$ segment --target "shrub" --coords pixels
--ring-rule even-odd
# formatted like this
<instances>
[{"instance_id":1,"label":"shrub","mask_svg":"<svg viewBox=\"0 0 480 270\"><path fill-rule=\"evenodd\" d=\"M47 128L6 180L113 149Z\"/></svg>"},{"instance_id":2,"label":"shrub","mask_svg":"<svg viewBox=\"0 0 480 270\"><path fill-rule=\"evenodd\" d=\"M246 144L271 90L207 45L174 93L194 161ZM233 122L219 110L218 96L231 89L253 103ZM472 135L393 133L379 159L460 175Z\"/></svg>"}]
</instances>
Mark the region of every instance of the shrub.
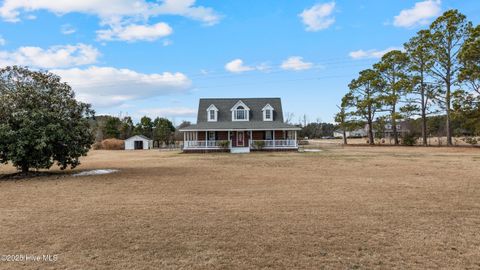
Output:
<instances>
[{"instance_id":1,"label":"shrub","mask_svg":"<svg viewBox=\"0 0 480 270\"><path fill-rule=\"evenodd\" d=\"M465 142L471 145L476 145L478 144L478 140L474 137L468 137L464 139Z\"/></svg>"},{"instance_id":2,"label":"shrub","mask_svg":"<svg viewBox=\"0 0 480 270\"><path fill-rule=\"evenodd\" d=\"M254 148L259 150L264 148L265 144L265 142L263 141L255 141L254 144Z\"/></svg>"},{"instance_id":3,"label":"shrub","mask_svg":"<svg viewBox=\"0 0 480 270\"><path fill-rule=\"evenodd\" d=\"M222 149L226 149L229 148L230 144L230 142L228 141L220 141L219 143L219 147L224 148Z\"/></svg>"},{"instance_id":4,"label":"shrub","mask_svg":"<svg viewBox=\"0 0 480 270\"><path fill-rule=\"evenodd\" d=\"M416 144L418 137L416 134L412 133L406 133L408 134L404 135L402 142L403 145L410 146L414 146Z\"/></svg>"},{"instance_id":5,"label":"shrub","mask_svg":"<svg viewBox=\"0 0 480 270\"><path fill-rule=\"evenodd\" d=\"M106 139L101 142L101 149L106 150L123 150L125 149L125 145L123 140L115 139Z\"/></svg>"}]
</instances>

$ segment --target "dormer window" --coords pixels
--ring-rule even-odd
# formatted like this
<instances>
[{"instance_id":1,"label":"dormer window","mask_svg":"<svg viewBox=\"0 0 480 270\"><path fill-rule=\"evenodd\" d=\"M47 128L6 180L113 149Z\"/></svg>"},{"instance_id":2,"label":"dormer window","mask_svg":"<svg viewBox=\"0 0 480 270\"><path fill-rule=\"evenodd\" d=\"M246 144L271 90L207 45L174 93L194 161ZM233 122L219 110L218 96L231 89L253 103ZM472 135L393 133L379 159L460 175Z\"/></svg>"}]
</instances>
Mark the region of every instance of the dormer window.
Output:
<instances>
[{"instance_id":1,"label":"dormer window","mask_svg":"<svg viewBox=\"0 0 480 270\"><path fill-rule=\"evenodd\" d=\"M237 120L246 120L247 118L247 112L244 108L243 106L239 106L235 111L234 119Z\"/></svg>"},{"instance_id":2,"label":"dormer window","mask_svg":"<svg viewBox=\"0 0 480 270\"><path fill-rule=\"evenodd\" d=\"M265 120L271 120L272 118L272 114L271 116L272 112L271 110L265 110Z\"/></svg>"},{"instance_id":3,"label":"dormer window","mask_svg":"<svg viewBox=\"0 0 480 270\"><path fill-rule=\"evenodd\" d=\"M273 112L274 108L269 104L268 104L262 109L263 113L263 121L273 121Z\"/></svg>"},{"instance_id":4,"label":"dormer window","mask_svg":"<svg viewBox=\"0 0 480 270\"><path fill-rule=\"evenodd\" d=\"M207 109L207 118L209 122L216 122L218 118L218 109L212 103Z\"/></svg>"},{"instance_id":5,"label":"dormer window","mask_svg":"<svg viewBox=\"0 0 480 270\"><path fill-rule=\"evenodd\" d=\"M216 117L216 112L214 110L210 110L209 113L209 120L211 121L215 121Z\"/></svg>"},{"instance_id":6,"label":"dormer window","mask_svg":"<svg viewBox=\"0 0 480 270\"><path fill-rule=\"evenodd\" d=\"M231 110L232 112L232 121L249 121L249 113L250 109L241 101L238 101Z\"/></svg>"}]
</instances>

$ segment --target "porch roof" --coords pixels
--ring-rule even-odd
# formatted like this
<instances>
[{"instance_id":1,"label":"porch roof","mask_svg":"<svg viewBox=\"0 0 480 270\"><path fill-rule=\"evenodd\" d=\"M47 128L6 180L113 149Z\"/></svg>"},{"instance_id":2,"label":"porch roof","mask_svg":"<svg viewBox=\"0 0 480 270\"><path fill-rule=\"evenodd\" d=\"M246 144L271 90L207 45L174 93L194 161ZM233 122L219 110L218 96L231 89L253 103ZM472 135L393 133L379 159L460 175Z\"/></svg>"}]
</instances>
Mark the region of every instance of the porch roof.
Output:
<instances>
[{"instance_id":1,"label":"porch roof","mask_svg":"<svg viewBox=\"0 0 480 270\"><path fill-rule=\"evenodd\" d=\"M190 131L204 131L213 130L217 131L226 130L224 131L233 130L302 130L299 127L292 125L280 122L256 121L244 121L240 122L203 122L180 129L181 132Z\"/></svg>"}]
</instances>

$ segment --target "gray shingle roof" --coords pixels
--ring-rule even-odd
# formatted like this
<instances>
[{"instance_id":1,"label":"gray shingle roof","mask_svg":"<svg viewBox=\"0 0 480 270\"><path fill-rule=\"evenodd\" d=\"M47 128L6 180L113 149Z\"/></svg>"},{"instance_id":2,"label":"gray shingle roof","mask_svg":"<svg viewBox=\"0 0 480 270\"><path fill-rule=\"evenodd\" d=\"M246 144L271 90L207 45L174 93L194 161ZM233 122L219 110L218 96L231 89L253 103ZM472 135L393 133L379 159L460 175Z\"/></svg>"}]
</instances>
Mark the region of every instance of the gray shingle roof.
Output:
<instances>
[{"instance_id":1,"label":"gray shingle roof","mask_svg":"<svg viewBox=\"0 0 480 270\"><path fill-rule=\"evenodd\" d=\"M284 123L280 122L270 121L265 122L263 121L249 121L233 122L203 122L180 129L180 131L208 130L231 130L235 129L256 130L278 130L282 129L301 130L298 127Z\"/></svg>"},{"instance_id":2,"label":"gray shingle roof","mask_svg":"<svg viewBox=\"0 0 480 270\"><path fill-rule=\"evenodd\" d=\"M297 129L295 126L284 123L282 106L280 98L206 98L200 99L199 104L197 118L197 124L182 128L181 131L194 130L209 130L232 129L265 129L269 130L274 129ZM231 108L241 100L250 110L249 121L232 121L232 117ZM218 110L218 122L207 122L207 108L213 104ZM273 115L273 121L263 121L263 114L262 109L268 104L274 108Z\"/></svg>"}]
</instances>

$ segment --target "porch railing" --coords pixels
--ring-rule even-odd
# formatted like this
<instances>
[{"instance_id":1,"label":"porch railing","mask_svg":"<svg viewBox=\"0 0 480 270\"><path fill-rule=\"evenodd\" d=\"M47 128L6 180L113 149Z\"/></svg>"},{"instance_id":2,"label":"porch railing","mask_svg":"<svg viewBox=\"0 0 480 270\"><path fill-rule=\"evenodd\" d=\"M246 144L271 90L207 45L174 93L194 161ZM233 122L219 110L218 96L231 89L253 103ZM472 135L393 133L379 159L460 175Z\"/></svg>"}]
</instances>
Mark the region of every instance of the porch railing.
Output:
<instances>
[{"instance_id":1,"label":"porch railing","mask_svg":"<svg viewBox=\"0 0 480 270\"><path fill-rule=\"evenodd\" d=\"M231 141L223 140L217 140L215 141L185 141L184 144L184 149L211 149L230 148L231 146Z\"/></svg>"},{"instance_id":2,"label":"porch railing","mask_svg":"<svg viewBox=\"0 0 480 270\"><path fill-rule=\"evenodd\" d=\"M255 149L256 148L293 148L298 147L297 142L296 140L253 140L251 141L250 142L250 147Z\"/></svg>"}]
</instances>

